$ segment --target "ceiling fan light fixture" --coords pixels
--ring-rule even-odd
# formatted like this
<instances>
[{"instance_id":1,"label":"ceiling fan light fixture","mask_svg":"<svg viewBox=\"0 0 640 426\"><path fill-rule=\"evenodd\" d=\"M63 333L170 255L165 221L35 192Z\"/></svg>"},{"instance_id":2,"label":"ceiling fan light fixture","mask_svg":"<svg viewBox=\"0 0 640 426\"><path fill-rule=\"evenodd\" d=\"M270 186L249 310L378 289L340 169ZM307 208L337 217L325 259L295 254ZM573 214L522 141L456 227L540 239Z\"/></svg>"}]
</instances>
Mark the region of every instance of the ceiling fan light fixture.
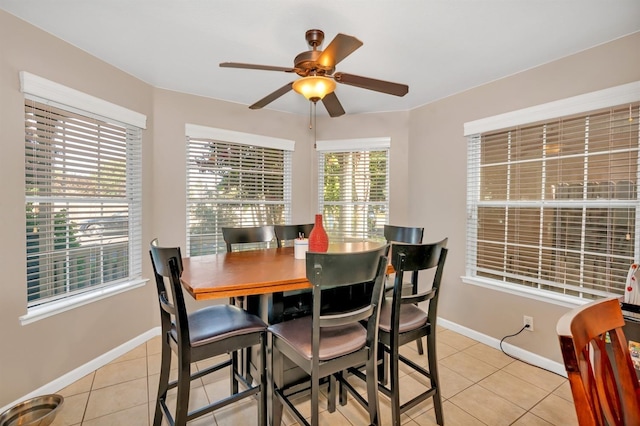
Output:
<instances>
[{"instance_id":1,"label":"ceiling fan light fixture","mask_svg":"<svg viewBox=\"0 0 640 426\"><path fill-rule=\"evenodd\" d=\"M335 90L336 84L334 80L330 78L321 76L308 76L299 79L293 82L293 90L302 95L307 99L313 102L316 102L323 99L327 94L331 93Z\"/></svg>"}]
</instances>

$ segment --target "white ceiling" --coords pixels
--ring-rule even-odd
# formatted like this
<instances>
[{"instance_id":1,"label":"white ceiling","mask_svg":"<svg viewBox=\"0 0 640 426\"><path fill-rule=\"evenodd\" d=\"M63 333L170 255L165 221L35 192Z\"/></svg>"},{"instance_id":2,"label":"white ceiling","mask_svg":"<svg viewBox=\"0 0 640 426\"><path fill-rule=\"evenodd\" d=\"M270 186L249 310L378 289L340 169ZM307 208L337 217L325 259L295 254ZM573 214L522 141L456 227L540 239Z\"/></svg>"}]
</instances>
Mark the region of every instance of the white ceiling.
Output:
<instances>
[{"instance_id":1,"label":"white ceiling","mask_svg":"<svg viewBox=\"0 0 640 426\"><path fill-rule=\"evenodd\" d=\"M468 89L575 53L640 30L640 0L327 0L0 0L1 8L140 79L157 87L249 105L294 79L295 75L282 72L221 68L218 63L229 61L289 67L297 54L308 49L304 32L317 27L325 32L325 47L339 32L359 38L365 44L337 65L335 70L409 85L409 93L402 98L339 84L336 93L347 114L408 110ZM302 114L310 112L307 101L292 90L265 108Z\"/></svg>"}]
</instances>

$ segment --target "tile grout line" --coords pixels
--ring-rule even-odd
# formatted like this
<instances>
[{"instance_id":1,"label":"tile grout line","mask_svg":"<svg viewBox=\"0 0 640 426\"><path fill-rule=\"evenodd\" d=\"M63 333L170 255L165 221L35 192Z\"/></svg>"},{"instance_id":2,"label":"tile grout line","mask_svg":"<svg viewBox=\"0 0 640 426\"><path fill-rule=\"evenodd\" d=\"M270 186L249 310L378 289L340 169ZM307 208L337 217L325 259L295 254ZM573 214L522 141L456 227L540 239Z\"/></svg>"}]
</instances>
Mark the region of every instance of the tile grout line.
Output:
<instances>
[{"instance_id":1,"label":"tile grout line","mask_svg":"<svg viewBox=\"0 0 640 426\"><path fill-rule=\"evenodd\" d=\"M86 402L83 411L82 417L80 423L81 426L84 423L89 403L93 389L93 387L96 377L96 369L92 374L91 387L90 385L89 390Z\"/></svg>"},{"instance_id":2,"label":"tile grout line","mask_svg":"<svg viewBox=\"0 0 640 426\"><path fill-rule=\"evenodd\" d=\"M516 423L526 416L532 416L552 425L551 421L534 413L533 410L548 399L552 395L563 400L568 400L560 394L556 394L566 383L563 381L556 385L550 387L550 391L538 385L518 376L507 370L508 367L513 367L515 362L520 362L526 365L531 365L508 355L511 358L507 364L500 367L497 366L497 359L495 365L487 362L488 365L496 369L496 370L477 380L471 380L462 373L452 368L453 372L468 380L470 384L463 389L457 391L448 397L442 397L442 402L451 404L464 413L474 419L484 424L477 416L456 404L453 399L466 390L476 385L484 392L488 392L524 410L523 414L512 420L511 424ZM544 392L544 396L528 409L522 407L508 399L497 394L479 383L500 372L504 372L509 376L522 380L528 384ZM146 405L146 416L148 426L153 424L153 416L155 412L155 406L152 407L151 403L154 398L152 398L150 365L151 367L150 352L149 341L145 342L144 353L145 362L146 386L145 393L147 397L146 403L141 405ZM94 388L97 382L97 375L98 369L92 373L88 395L82 411L82 417L80 422L74 425L81 426L88 422L86 418L88 411L88 406L97 389ZM444 342L440 343L446 345L454 349L452 353L443 357L438 360L438 364L458 353L463 353L467 349L458 349ZM421 412L416 414L412 417L408 416L408 424L421 423L417 419L421 416L426 414L429 410L433 410L433 406ZM353 424L353 418L348 418L343 412L339 413L346 419L349 424ZM124 410L116 410L96 418L109 416ZM208 401L211 398L203 382L202 386ZM476 342L467 348L468 349L474 346L483 345L479 342ZM467 352L467 355L478 358L477 356ZM125 383L131 380L124 379L121 383ZM217 425L217 420L214 414L213 419ZM109 385L112 386L118 384L116 383ZM415 351L414 347L409 349Z\"/></svg>"}]
</instances>

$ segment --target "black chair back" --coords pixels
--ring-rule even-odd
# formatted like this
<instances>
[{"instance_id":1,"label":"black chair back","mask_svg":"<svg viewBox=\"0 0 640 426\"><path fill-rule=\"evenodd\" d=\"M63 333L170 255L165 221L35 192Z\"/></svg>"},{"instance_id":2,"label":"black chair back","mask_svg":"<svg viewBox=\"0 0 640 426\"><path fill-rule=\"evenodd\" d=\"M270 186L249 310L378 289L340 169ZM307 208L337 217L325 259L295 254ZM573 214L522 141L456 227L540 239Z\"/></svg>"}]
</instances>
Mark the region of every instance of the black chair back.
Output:
<instances>
[{"instance_id":1,"label":"black chair back","mask_svg":"<svg viewBox=\"0 0 640 426\"><path fill-rule=\"evenodd\" d=\"M236 244L259 243L271 243L275 238L275 233L273 225L263 225L265 226L247 227L240 227L236 228L232 227L223 227L221 228L224 240L227 248L227 252L232 252L232 245Z\"/></svg>"},{"instance_id":2,"label":"black chair back","mask_svg":"<svg viewBox=\"0 0 640 426\"><path fill-rule=\"evenodd\" d=\"M437 317L437 303L443 270L446 259L447 251L446 245L449 239L445 238L439 242L431 244L393 244L391 250L391 263L396 272L394 284L392 319L392 330L399 320L400 304L416 304L420 302L430 300L428 312L429 323L434 327ZM403 294L403 277L406 272L416 272L436 268L432 283L431 288L425 291L407 295Z\"/></svg>"},{"instance_id":3,"label":"black chair back","mask_svg":"<svg viewBox=\"0 0 640 426\"><path fill-rule=\"evenodd\" d=\"M286 225L274 225L274 229L278 247L282 247L285 241L293 240L299 237L300 233L306 238L308 238L310 233L314 226L313 222L308 224Z\"/></svg>"},{"instance_id":4,"label":"black chair back","mask_svg":"<svg viewBox=\"0 0 640 426\"><path fill-rule=\"evenodd\" d=\"M384 225L384 234L385 238L389 243L398 242L416 244L422 243L424 231L424 227L409 227L389 225Z\"/></svg>"},{"instance_id":5,"label":"black chair back","mask_svg":"<svg viewBox=\"0 0 640 426\"><path fill-rule=\"evenodd\" d=\"M423 227L409 227L389 225L384 225L384 236L388 243L398 243L421 244L423 239L424 229ZM414 293L418 291L417 285L418 281L418 271L416 270L411 275L409 282L410 282ZM420 347L419 352L422 353L422 348Z\"/></svg>"},{"instance_id":6,"label":"black chair back","mask_svg":"<svg viewBox=\"0 0 640 426\"><path fill-rule=\"evenodd\" d=\"M157 238L151 242L150 249L150 253L156 284L161 312L161 325L163 337L170 332L173 323L176 325L176 331L178 334L178 342L183 338L189 342L189 334L187 314L181 283L179 278L183 269L181 251L179 247L159 247ZM167 291L165 283L165 278L170 284L170 297Z\"/></svg>"},{"instance_id":7,"label":"black chair back","mask_svg":"<svg viewBox=\"0 0 640 426\"><path fill-rule=\"evenodd\" d=\"M307 279L313 286L313 306L312 313L314 320L314 337L319 337L319 327L329 327L369 319L372 324L377 324L377 318L373 316L382 299L383 284L387 265L387 254L390 246L386 245L376 249L362 252L348 253L307 253L306 262ZM322 302L323 290L334 289L331 295L331 303ZM353 287L357 285L361 288L350 288L344 298L336 297L340 287ZM352 297L357 300L355 306L350 299L354 291L365 292L366 298ZM323 315L322 307L331 305L331 315ZM362 305L364 300L366 304Z\"/></svg>"}]
</instances>

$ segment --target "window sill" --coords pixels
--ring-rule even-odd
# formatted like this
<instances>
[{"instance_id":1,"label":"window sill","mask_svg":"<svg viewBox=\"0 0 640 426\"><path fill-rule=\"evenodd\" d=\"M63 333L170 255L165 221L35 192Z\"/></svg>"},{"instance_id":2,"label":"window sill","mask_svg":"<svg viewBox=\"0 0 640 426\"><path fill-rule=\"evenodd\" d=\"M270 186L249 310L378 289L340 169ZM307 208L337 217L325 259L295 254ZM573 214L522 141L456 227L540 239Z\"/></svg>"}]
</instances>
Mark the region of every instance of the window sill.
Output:
<instances>
[{"instance_id":1,"label":"window sill","mask_svg":"<svg viewBox=\"0 0 640 426\"><path fill-rule=\"evenodd\" d=\"M515 295L540 301L570 308L574 308L590 302L590 300L551 292L512 284L506 284L498 281L476 277L466 276L460 277L464 283L478 286Z\"/></svg>"},{"instance_id":2,"label":"window sill","mask_svg":"<svg viewBox=\"0 0 640 426\"><path fill-rule=\"evenodd\" d=\"M26 325L69 310L92 303L105 298L144 286L148 280L146 279L139 279L123 283L98 289L56 301L47 303L45 305L28 308L27 314L19 317L21 325Z\"/></svg>"}]
</instances>

